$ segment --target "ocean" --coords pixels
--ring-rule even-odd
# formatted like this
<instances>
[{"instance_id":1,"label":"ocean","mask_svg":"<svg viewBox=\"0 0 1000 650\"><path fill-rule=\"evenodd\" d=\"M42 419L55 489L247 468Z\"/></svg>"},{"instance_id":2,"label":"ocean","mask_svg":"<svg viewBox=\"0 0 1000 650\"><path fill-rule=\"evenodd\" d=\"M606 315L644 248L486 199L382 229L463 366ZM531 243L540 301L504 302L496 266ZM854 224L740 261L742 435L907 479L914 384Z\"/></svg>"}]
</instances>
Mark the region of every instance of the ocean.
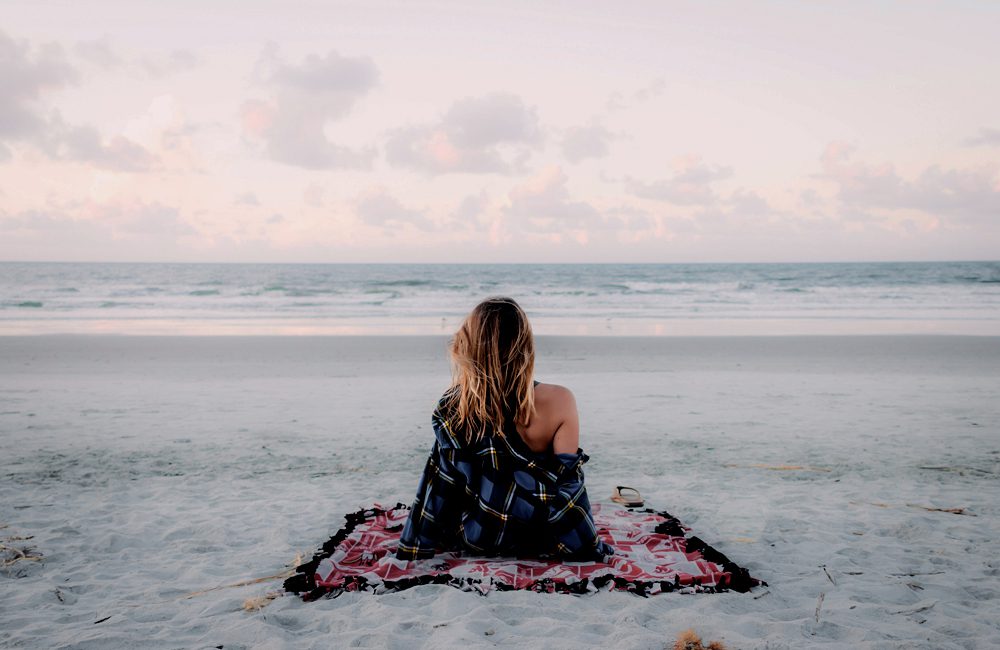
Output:
<instances>
[{"instance_id":1,"label":"ocean","mask_svg":"<svg viewBox=\"0 0 1000 650\"><path fill-rule=\"evenodd\" d=\"M558 335L738 335L926 333L1000 335L1000 262L737 264L480 264L225 264L0 262L0 335L77 333L258 335L331 334L450 334L475 302L492 295L508 295L518 300L530 315L536 333Z\"/></svg>"}]
</instances>

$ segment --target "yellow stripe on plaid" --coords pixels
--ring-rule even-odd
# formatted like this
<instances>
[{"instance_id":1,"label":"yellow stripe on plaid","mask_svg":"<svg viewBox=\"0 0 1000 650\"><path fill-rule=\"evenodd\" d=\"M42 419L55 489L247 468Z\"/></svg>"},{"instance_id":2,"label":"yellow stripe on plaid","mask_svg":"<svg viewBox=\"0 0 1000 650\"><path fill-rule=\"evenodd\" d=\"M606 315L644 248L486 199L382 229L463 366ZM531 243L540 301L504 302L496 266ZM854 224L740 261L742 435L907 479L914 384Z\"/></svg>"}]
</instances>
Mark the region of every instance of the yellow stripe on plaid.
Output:
<instances>
[{"instance_id":1,"label":"yellow stripe on plaid","mask_svg":"<svg viewBox=\"0 0 1000 650\"><path fill-rule=\"evenodd\" d=\"M481 510L485 512L494 516L504 522L506 522L509 515L493 508L483 501L481 496L477 497L477 502Z\"/></svg>"},{"instance_id":2,"label":"yellow stripe on plaid","mask_svg":"<svg viewBox=\"0 0 1000 650\"><path fill-rule=\"evenodd\" d=\"M451 428L450 421L446 419L440 418L445 430L448 434L455 446L459 448L460 444L457 438L454 434Z\"/></svg>"},{"instance_id":3,"label":"yellow stripe on plaid","mask_svg":"<svg viewBox=\"0 0 1000 650\"><path fill-rule=\"evenodd\" d=\"M565 515L570 510L576 507L576 502L584 492L583 484L580 484L580 488L572 495L558 512L550 515L548 519L550 523L557 521Z\"/></svg>"}]
</instances>

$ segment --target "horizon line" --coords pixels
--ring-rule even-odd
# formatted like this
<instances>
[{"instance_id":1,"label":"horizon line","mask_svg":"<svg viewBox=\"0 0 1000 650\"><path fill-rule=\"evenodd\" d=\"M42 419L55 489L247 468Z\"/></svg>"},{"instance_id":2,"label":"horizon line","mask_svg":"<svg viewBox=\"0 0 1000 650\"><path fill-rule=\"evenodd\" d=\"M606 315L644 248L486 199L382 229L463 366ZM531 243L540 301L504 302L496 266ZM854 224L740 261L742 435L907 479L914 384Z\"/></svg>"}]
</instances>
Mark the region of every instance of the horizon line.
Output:
<instances>
[{"instance_id":1,"label":"horizon line","mask_svg":"<svg viewBox=\"0 0 1000 650\"><path fill-rule=\"evenodd\" d=\"M295 266L474 266L653 266L708 265L753 265L866 264L927 264L950 263L1000 263L1000 259L967 259L897 260L876 259L872 260L782 261L704 261L688 262L674 261L652 262L618 261L590 262L453 262L449 261L419 262L354 261L348 262L308 262L258 261L138 261L108 260L104 261L86 260L0 260L0 264L111 264L134 265L254 265Z\"/></svg>"}]
</instances>

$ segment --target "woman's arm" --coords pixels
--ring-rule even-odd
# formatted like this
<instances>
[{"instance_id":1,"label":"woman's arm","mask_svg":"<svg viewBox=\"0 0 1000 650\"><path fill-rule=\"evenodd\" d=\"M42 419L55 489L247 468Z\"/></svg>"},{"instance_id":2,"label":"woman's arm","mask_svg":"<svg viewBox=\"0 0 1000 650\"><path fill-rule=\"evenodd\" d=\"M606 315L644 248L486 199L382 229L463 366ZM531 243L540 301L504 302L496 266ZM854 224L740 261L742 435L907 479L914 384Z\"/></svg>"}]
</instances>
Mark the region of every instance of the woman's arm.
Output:
<instances>
[{"instance_id":1,"label":"woman's arm","mask_svg":"<svg viewBox=\"0 0 1000 650\"><path fill-rule=\"evenodd\" d=\"M557 454L563 453L570 454L576 453L579 447L579 417L574 395L569 389L561 386L553 386L554 390L552 395L554 410L558 415L559 423L555 431L552 443L553 452Z\"/></svg>"},{"instance_id":2,"label":"woman's arm","mask_svg":"<svg viewBox=\"0 0 1000 650\"><path fill-rule=\"evenodd\" d=\"M410 513L402 531L396 555L399 560L410 560L432 557L442 542L449 542L459 527L465 479L464 475L456 468L454 461L455 450L451 443L453 437L447 423L436 409L431 419L436 439L424 469Z\"/></svg>"}]
</instances>

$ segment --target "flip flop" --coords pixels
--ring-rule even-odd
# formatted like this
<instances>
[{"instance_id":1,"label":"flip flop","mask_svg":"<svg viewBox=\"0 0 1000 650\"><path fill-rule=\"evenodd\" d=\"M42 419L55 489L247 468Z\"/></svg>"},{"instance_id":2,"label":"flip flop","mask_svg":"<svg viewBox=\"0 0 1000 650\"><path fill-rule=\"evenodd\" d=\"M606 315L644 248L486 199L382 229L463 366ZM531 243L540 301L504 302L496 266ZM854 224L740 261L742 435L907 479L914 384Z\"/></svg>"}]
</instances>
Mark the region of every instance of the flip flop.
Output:
<instances>
[{"instance_id":1,"label":"flip flop","mask_svg":"<svg viewBox=\"0 0 1000 650\"><path fill-rule=\"evenodd\" d=\"M624 506L630 508L644 507L644 501L637 489L625 486L617 486L611 495L611 500Z\"/></svg>"}]
</instances>

